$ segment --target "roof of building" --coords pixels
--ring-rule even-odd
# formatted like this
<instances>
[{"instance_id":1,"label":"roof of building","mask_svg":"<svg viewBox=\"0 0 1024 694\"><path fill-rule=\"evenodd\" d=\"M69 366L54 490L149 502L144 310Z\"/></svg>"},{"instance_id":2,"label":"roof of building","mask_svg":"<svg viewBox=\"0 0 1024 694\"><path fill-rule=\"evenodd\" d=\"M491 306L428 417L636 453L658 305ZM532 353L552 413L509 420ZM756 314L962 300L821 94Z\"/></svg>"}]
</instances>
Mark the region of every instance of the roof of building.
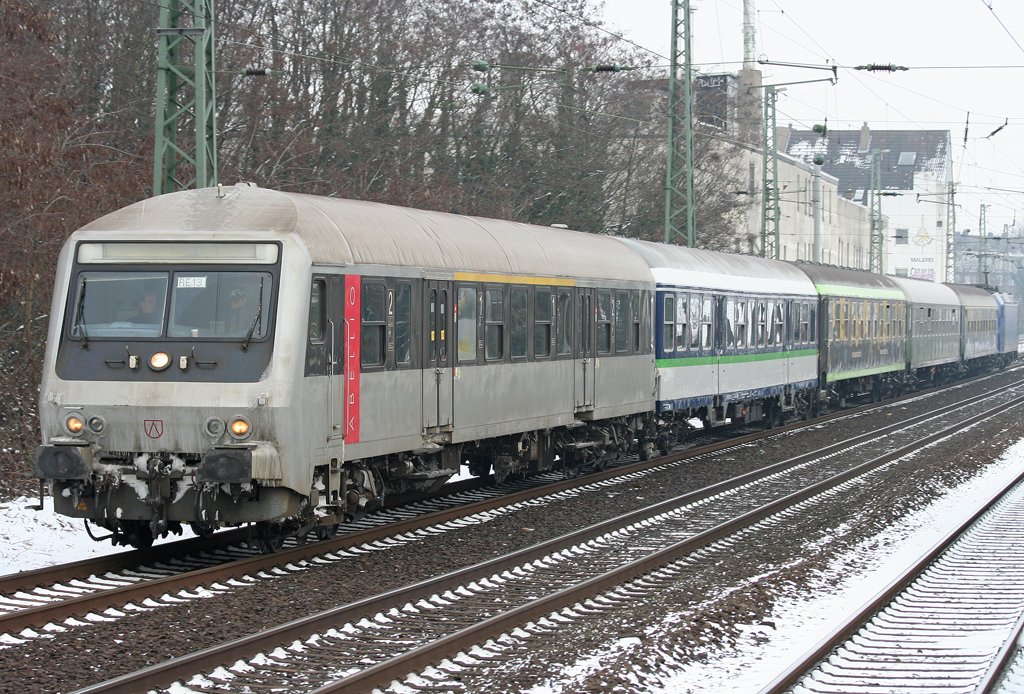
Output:
<instances>
[{"instance_id":1,"label":"roof of building","mask_svg":"<svg viewBox=\"0 0 1024 694\"><path fill-rule=\"evenodd\" d=\"M829 130L826 136L810 131L790 129L778 139L782 151L795 158L811 163L816 155L824 157L823 171L838 177L840 195L866 204L864 193L871 185L871 170L872 152L881 152L880 184L881 190L914 190L914 174L928 173L941 181L948 179L950 156L950 134L948 130L870 130L866 124L859 130Z\"/></svg>"}]
</instances>

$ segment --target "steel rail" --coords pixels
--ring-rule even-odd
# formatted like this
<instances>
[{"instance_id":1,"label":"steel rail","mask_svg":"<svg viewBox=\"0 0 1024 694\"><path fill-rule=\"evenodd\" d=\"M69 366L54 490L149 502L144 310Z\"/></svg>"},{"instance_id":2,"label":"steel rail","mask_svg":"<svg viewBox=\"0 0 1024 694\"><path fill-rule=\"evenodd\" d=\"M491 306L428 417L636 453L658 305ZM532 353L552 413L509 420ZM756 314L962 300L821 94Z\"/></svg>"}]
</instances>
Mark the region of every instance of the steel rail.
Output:
<instances>
[{"instance_id":1,"label":"steel rail","mask_svg":"<svg viewBox=\"0 0 1024 694\"><path fill-rule=\"evenodd\" d=\"M378 687L451 656L524 623L544 616L587 599L685 556L789 507L909 454L1011 407L1024 403L1024 395L1009 404L993 408L894 451L869 461L775 501L677 544L573 587L542 598L430 643L315 690L313 694L354 694Z\"/></svg>"},{"instance_id":2,"label":"steel rail","mask_svg":"<svg viewBox=\"0 0 1024 694\"><path fill-rule=\"evenodd\" d=\"M84 580L93 575L128 569L137 569L149 564L180 559L204 550L221 549L240 544L251 538L251 528L239 528L219 532L209 538L192 538L177 541L144 550L133 550L0 576L0 597L40 587L46 587L72 580ZM839 418L859 415L877 408L940 392L944 390L937 387L912 393L885 401L824 414L814 419L792 422L781 427L736 437L650 460L635 462L587 475L584 479L586 483L603 481L621 475L633 473L751 443L766 437L814 426ZM481 488L488 483L477 480L463 480L449 485L430 497L416 499L403 497L386 504L386 508L395 508L406 502L420 502ZM578 479L560 482L548 487L549 493L556 493L580 483ZM303 557L289 554L294 551L301 553L301 549L286 549L275 554L284 561ZM994 376L1009 373L1009 370L957 382L956 387ZM989 396L1013 387L1014 383L988 392ZM962 403L974 402L987 396L978 396ZM0 621L0 634L5 629ZM323 540L316 546L325 547Z\"/></svg>"},{"instance_id":3,"label":"steel rail","mask_svg":"<svg viewBox=\"0 0 1024 694\"><path fill-rule=\"evenodd\" d=\"M88 594L0 615L0 633L11 633L104 610L110 607L149 599L262 571L279 564L300 561L476 514L554 494L577 487L595 483L744 444L763 437L762 433L671 455L657 460L631 464L585 477L566 480L497 497L437 511L324 541L298 546L275 554L254 556L122 587L99 590ZM655 508L668 508L683 502L689 503L742 485L787 468L849 448L973 404L1013 388L1015 384L925 414L910 418L750 472L627 515L630 519Z\"/></svg>"},{"instance_id":4,"label":"steel rail","mask_svg":"<svg viewBox=\"0 0 1024 694\"><path fill-rule=\"evenodd\" d=\"M962 534L974 524L1017 484L1024 480L1024 471L992 496L977 512L945 534L913 563L885 586L799 658L760 690L760 694L774 694L788 690L838 646L848 640L870 619L922 574L929 565L946 551ZM1024 615L1018 621L1015 628L1015 638L1003 646L1009 653L1006 658L1010 658L1015 650L1014 646L1024 624ZM1001 671L993 664L987 674L997 679ZM978 688L978 692L992 690Z\"/></svg>"},{"instance_id":5,"label":"steel rail","mask_svg":"<svg viewBox=\"0 0 1024 694\"><path fill-rule=\"evenodd\" d=\"M377 612L501 572L637 522L639 518L661 514L670 506L682 506L750 482L752 474L687 494L495 559L275 627L79 690L84 693L137 691L141 688L165 687L173 682L308 636ZM1024 402L1023 395L1012 402L995 407L837 475L782 498L620 568L496 616L353 675L316 691L364 692L431 663L517 625L575 603L648 572L826 490L915 451L1005 409ZM761 471L762 477L777 471L781 463L771 466L771 471ZM803 462L807 455L786 461L793 465ZM877 438L877 433L854 438ZM839 443L822 449L831 452Z\"/></svg>"},{"instance_id":6,"label":"steel rail","mask_svg":"<svg viewBox=\"0 0 1024 694\"><path fill-rule=\"evenodd\" d=\"M975 694L988 694L996 690L1003 675L1015 658L1020 648L1018 644L1024 630L1024 612L1015 623L1010 635L1004 642L995 658L980 680L975 690Z\"/></svg>"},{"instance_id":7,"label":"steel rail","mask_svg":"<svg viewBox=\"0 0 1024 694\"><path fill-rule=\"evenodd\" d=\"M41 586L49 586L71 580L81 579L108 572L135 568L200 552L225 548L243 541L247 535L247 529L236 529L214 534L208 538L195 537L143 550L124 551L78 561L0 576L0 595L7 595ZM173 546L176 550L170 553L165 549Z\"/></svg>"}]
</instances>

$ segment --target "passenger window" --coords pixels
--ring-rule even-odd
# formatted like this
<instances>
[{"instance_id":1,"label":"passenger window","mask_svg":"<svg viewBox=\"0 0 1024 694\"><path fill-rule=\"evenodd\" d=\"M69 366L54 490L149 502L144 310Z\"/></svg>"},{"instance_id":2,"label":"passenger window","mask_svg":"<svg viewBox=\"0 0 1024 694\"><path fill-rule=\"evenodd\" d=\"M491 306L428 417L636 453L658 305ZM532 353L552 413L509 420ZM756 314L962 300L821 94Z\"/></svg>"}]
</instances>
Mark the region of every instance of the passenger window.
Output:
<instances>
[{"instance_id":1,"label":"passenger window","mask_svg":"<svg viewBox=\"0 0 1024 694\"><path fill-rule=\"evenodd\" d=\"M325 297L326 293L324 280L319 279L312 281L308 322L308 340L312 343L322 343L324 339L323 327L325 323Z\"/></svg>"},{"instance_id":2,"label":"passenger window","mask_svg":"<svg viewBox=\"0 0 1024 694\"><path fill-rule=\"evenodd\" d=\"M772 317L771 344L777 346L783 344L784 327L783 308L782 302L773 302Z\"/></svg>"},{"instance_id":3,"label":"passenger window","mask_svg":"<svg viewBox=\"0 0 1024 694\"><path fill-rule=\"evenodd\" d=\"M675 316L675 299L674 295L668 294L663 295L663 323L662 348L664 352L672 352L674 346Z\"/></svg>"},{"instance_id":4,"label":"passenger window","mask_svg":"<svg viewBox=\"0 0 1024 694\"><path fill-rule=\"evenodd\" d=\"M572 351L573 336L572 331L573 325L572 298L571 291L564 289L559 289L557 295L556 318L556 343L558 355L570 355Z\"/></svg>"},{"instance_id":5,"label":"passenger window","mask_svg":"<svg viewBox=\"0 0 1024 694\"><path fill-rule=\"evenodd\" d=\"M641 353L640 346L641 323L640 302L640 293L634 290L631 294L632 327L631 336L631 351L637 354ZM646 291L643 296L646 298Z\"/></svg>"},{"instance_id":6,"label":"passenger window","mask_svg":"<svg viewBox=\"0 0 1024 694\"><path fill-rule=\"evenodd\" d=\"M736 313L735 298L727 298L725 306L726 338L726 347L730 349L735 349L736 345L736 334L735 330L736 326L735 319Z\"/></svg>"},{"instance_id":7,"label":"passenger window","mask_svg":"<svg viewBox=\"0 0 1024 694\"><path fill-rule=\"evenodd\" d=\"M598 291L597 339L597 350L598 354L611 354L612 305L612 299L611 292L607 291Z\"/></svg>"},{"instance_id":8,"label":"passenger window","mask_svg":"<svg viewBox=\"0 0 1024 694\"><path fill-rule=\"evenodd\" d=\"M498 288L488 288L485 293L485 358L490 361L502 360L503 356L503 333L504 329L503 310L503 290Z\"/></svg>"},{"instance_id":9,"label":"passenger window","mask_svg":"<svg viewBox=\"0 0 1024 694\"><path fill-rule=\"evenodd\" d=\"M734 328L736 339L736 344L737 348L744 348L747 344L747 301L736 301L735 308Z\"/></svg>"},{"instance_id":10,"label":"passenger window","mask_svg":"<svg viewBox=\"0 0 1024 694\"><path fill-rule=\"evenodd\" d=\"M702 303L701 326L701 341L703 349L707 350L712 347L713 332L712 331L712 297L705 297Z\"/></svg>"},{"instance_id":11,"label":"passenger window","mask_svg":"<svg viewBox=\"0 0 1024 694\"><path fill-rule=\"evenodd\" d=\"M411 337L412 307L412 289L411 284L404 282L399 282L395 295L395 334L394 339L395 359L396 365L407 366L411 364Z\"/></svg>"},{"instance_id":12,"label":"passenger window","mask_svg":"<svg viewBox=\"0 0 1024 694\"><path fill-rule=\"evenodd\" d=\"M457 321L458 359L459 363L475 362L477 354L477 291L475 287L460 286L457 290Z\"/></svg>"},{"instance_id":13,"label":"passenger window","mask_svg":"<svg viewBox=\"0 0 1024 694\"><path fill-rule=\"evenodd\" d=\"M513 360L527 357L528 333L528 291L526 287L513 287L510 291L510 355Z\"/></svg>"},{"instance_id":14,"label":"passenger window","mask_svg":"<svg viewBox=\"0 0 1024 694\"><path fill-rule=\"evenodd\" d=\"M615 336L614 340L615 350L618 353L627 353L630 348L630 342L629 338L631 319L630 299L629 292L623 291L619 291L615 293L614 309L615 308L614 314Z\"/></svg>"},{"instance_id":15,"label":"passenger window","mask_svg":"<svg viewBox=\"0 0 1024 694\"><path fill-rule=\"evenodd\" d=\"M363 281L361 295L362 308L361 335L361 366L383 366L385 362L385 341L386 319L385 304L386 294L384 282L375 281Z\"/></svg>"},{"instance_id":16,"label":"passenger window","mask_svg":"<svg viewBox=\"0 0 1024 694\"><path fill-rule=\"evenodd\" d=\"M757 306L756 333L756 346L764 347L767 343L768 331L768 312L767 307L768 305L766 301L758 301Z\"/></svg>"},{"instance_id":17,"label":"passenger window","mask_svg":"<svg viewBox=\"0 0 1024 694\"><path fill-rule=\"evenodd\" d=\"M677 302L676 309L676 333L675 342L677 351L686 351L689 347L689 295L680 295Z\"/></svg>"},{"instance_id":18,"label":"passenger window","mask_svg":"<svg viewBox=\"0 0 1024 694\"><path fill-rule=\"evenodd\" d=\"M701 329L701 296L694 294L689 297L688 325L689 331L689 346L691 350L696 351L700 347Z\"/></svg>"},{"instance_id":19,"label":"passenger window","mask_svg":"<svg viewBox=\"0 0 1024 694\"><path fill-rule=\"evenodd\" d=\"M535 293L534 332L534 356L540 358L550 357L551 352L551 331L553 295L551 290L546 288L536 288Z\"/></svg>"}]
</instances>

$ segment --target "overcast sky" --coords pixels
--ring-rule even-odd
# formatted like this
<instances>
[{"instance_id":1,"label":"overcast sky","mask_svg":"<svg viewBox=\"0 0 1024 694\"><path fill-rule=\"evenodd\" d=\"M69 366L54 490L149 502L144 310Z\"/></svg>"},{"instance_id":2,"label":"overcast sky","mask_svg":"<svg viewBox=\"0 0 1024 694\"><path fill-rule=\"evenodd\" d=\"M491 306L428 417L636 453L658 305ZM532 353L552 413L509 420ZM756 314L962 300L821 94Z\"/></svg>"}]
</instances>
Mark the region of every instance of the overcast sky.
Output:
<instances>
[{"instance_id":1,"label":"overcast sky","mask_svg":"<svg viewBox=\"0 0 1024 694\"><path fill-rule=\"evenodd\" d=\"M756 0L757 55L769 61L840 66L837 84L792 85L778 98L777 124L808 128L827 119L830 129L856 129L866 120L873 129L943 129L951 132L954 180L959 184L957 227L977 229L980 203L988 203L987 226L989 233L1001 233L1005 223L1024 222L1024 0L861 0L857 3L822 0ZM742 59L742 0L692 0L693 63L700 72L736 72ZM671 34L671 0L605 0L606 24L641 46L668 58ZM763 65L764 83L779 83L828 76L816 70ZM873 62L906 66L911 70L892 73L870 73L846 68ZM1010 122L999 133L987 137L1008 118ZM963 134L970 114L966 145Z\"/></svg>"}]
</instances>

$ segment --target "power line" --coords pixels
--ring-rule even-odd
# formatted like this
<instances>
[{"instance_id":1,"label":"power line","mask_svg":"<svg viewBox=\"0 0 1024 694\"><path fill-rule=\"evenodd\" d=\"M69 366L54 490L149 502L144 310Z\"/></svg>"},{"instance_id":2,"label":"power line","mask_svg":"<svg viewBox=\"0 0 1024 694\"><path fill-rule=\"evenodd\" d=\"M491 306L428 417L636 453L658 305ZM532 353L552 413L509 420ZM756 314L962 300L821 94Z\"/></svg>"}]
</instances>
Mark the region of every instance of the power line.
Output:
<instances>
[{"instance_id":1,"label":"power line","mask_svg":"<svg viewBox=\"0 0 1024 694\"><path fill-rule=\"evenodd\" d=\"M1024 46L1022 46L1002 20L996 13L992 5L985 0L981 0L982 4L986 6L990 11L995 19L1022 53L1024 53Z\"/></svg>"}]
</instances>

